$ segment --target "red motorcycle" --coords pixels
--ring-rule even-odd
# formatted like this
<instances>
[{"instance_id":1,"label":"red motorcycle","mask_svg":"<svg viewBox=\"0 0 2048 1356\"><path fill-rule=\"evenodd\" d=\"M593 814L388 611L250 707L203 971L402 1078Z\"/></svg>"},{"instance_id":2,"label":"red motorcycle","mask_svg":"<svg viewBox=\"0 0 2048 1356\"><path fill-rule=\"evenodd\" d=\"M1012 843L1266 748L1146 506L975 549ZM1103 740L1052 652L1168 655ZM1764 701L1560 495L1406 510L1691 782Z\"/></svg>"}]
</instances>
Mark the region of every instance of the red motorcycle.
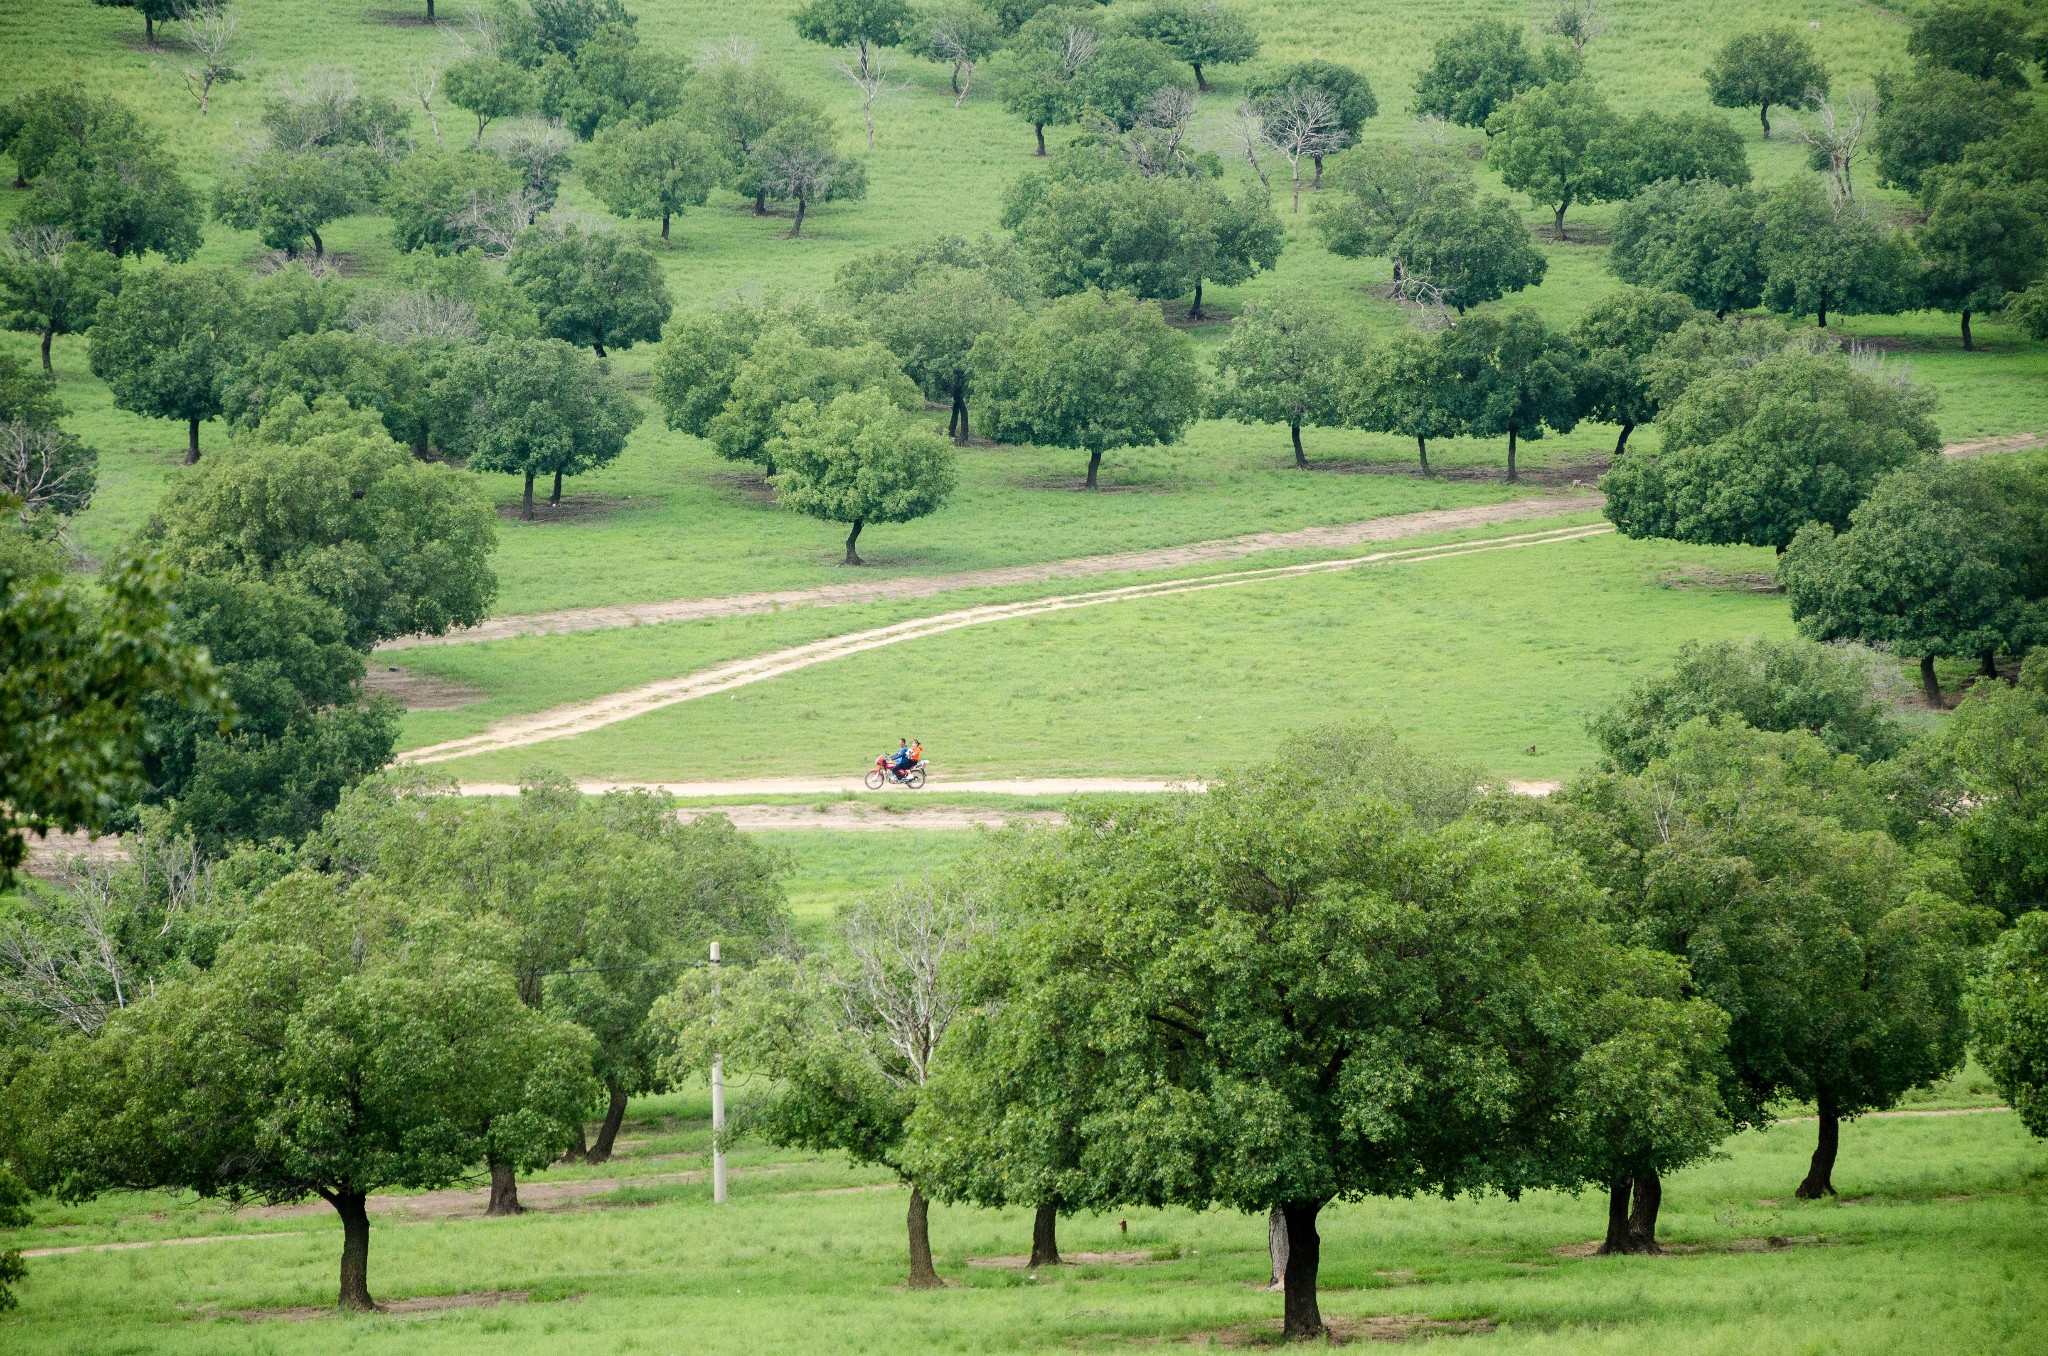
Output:
<instances>
[{"instance_id":1,"label":"red motorcycle","mask_svg":"<svg viewBox=\"0 0 2048 1356\"><path fill-rule=\"evenodd\" d=\"M874 766L865 776L865 785L871 790L881 790L886 785L902 785L914 790L920 788L925 784L927 766L924 760L919 760L899 772L894 765L893 755L885 754L877 758Z\"/></svg>"}]
</instances>

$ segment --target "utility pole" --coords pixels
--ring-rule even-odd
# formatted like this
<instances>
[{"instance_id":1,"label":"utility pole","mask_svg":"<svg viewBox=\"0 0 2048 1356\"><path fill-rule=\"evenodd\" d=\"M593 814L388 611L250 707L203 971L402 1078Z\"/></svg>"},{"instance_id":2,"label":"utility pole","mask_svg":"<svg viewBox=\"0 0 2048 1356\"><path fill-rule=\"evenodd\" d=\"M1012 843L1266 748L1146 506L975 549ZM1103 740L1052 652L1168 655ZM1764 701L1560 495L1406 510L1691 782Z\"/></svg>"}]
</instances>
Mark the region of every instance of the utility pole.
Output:
<instances>
[{"instance_id":1,"label":"utility pole","mask_svg":"<svg viewBox=\"0 0 2048 1356\"><path fill-rule=\"evenodd\" d=\"M710 1076L711 1088L713 1144L712 1150L714 1203L723 1204L727 1198L726 1168L723 1142L725 1127L724 1085L721 1052L714 1051ZM720 990L719 972L720 944L713 940L710 944L710 960L714 977L714 998L715 1012Z\"/></svg>"}]
</instances>

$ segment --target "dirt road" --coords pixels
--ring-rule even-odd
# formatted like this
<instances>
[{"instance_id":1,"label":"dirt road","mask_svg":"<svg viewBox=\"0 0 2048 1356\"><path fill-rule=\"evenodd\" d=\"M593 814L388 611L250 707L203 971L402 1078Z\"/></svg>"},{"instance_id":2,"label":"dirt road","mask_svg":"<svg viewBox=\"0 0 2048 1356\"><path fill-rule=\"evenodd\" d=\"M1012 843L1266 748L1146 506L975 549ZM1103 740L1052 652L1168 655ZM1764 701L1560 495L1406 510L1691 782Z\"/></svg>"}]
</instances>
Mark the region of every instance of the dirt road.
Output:
<instances>
[{"instance_id":1,"label":"dirt road","mask_svg":"<svg viewBox=\"0 0 2048 1356\"><path fill-rule=\"evenodd\" d=\"M573 737L667 707L775 678L821 663L957 629L1065 610L1176 595L1379 565L1412 564L1478 553L1562 543L1612 532L1604 522L1443 546L1377 552L1362 556L1250 570L956 610L757 655L595 699L500 721L483 733L407 751L395 760L402 764L429 764Z\"/></svg>"}]
</instances>

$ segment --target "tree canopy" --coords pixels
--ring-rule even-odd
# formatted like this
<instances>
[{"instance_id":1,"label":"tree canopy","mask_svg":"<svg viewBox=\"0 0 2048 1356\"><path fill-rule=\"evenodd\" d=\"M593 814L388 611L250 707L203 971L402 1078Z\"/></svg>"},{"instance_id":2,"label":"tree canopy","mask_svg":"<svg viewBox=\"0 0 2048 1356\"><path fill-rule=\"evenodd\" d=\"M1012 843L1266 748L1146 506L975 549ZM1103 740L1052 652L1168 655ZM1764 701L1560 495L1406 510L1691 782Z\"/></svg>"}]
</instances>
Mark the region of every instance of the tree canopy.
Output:
<instances>
[{"instance_id":1,"label":"tree canopy","mask_svg":"<svg viewBox=\"0 0 2048 1356\"><path fill-rule=\"evenodd\" d=\"M1463 126L1485 128L1494 113L1524 91L1573 77L1578 71L1577 55L1557 46L1530 51L1521 28L1498 19L1479 19L1436 40L1431 63L1418 78L1410 111L1418 116L1433 115Z\"/></svg>"},{"instance_id":2,"label":"tree canopy","mask_svg":"<svg viewBox=\"0 0 2048 1356\"><path fill-rule=\"evenodd\" d=\"M120 260L54 228L30 228L14 230L0 251L0 327L40 334L43 372L52 373L51 346L55 336L82 333L92 324L101 301L118 289L123 275Z\"/></svg>"},{"instance_id":3,"label":"tree canopy","mask_svg":"<svg viewBox=\"0 0 2048 1356\"><path fill-rule=\"evenodd\" d=\"M1750 190L1709 181L1655 183L1620 207L1615 220L1610 260L1617 276L1627 283L1674 292L1718 317L1760 304L1765 283L1758 199Z\"/></svg>"},{"instance_id":4,"label":"tree canopy","mask_svg":"<svg viewBox=\"0 0 2048 1356\"><path fill-rule=\"evenodd\" d=\"M89 336L91 368L111 388L116 406L145 416L182 420L188 425L187 463L196 463L200 458L199 425L221 412L224 384L243 352L245 289L237 273L194 265L139 273L100 306Z\"/></svg>"},{"instance_id":5,"label":"tree canopy","mask_svg":"<svg viewBox=\"0 0 2048 1356\"><path fill-rule=\"evenodd\" d=\"M784 409L766 451L776 471L769 478L780 505L818 519L850 525L844 560L847 565L863 565L855 547L865 524L908 522L934 512L950 496L955 484L954 455L941 438L914 423L886 391L872 388L843 392L821 407L804 397Z\"/></svg>"},{"instance_id":6,"label":"tree canopy","mask_svg":"<svg viewBox=\"0 0 2048 1356\"><path fill-rule=\"evenodd\" d=\"M498 337L460 351L434 393L435 404L448 412L444 444L465 457L470 469L523 475L522 517L533 519L533 488L537 475L552 474L556 480L551 502L559 505L562 478L610 463L623 449L627 437L643 415L614 376L598 367L593 359L560 340Z\"/></svg>"},{"instance_id":7,"label":"tree canopy","mask_svg":"<svg viewBox=\"0 0 2048 1356\"><path fill-rule=\"evenodd\" d=\"M1203 67L1247 62L1257 56L1261 45L1257 32L1246 18L1215 0L1152 0L1122 19L1126 30L1158 44L1191 67L1199 90L1209 91Z\"/></svg>"},{"instance_id":8,"label":"tree canopy","mask_svg":"<svg viewBox=\"0 0 2048 1356\"><path fill-rule=\"evenodd\" d=\"M573 224L558 227L544 224L530 227L518 237L506 263L507 278L532 301L544 334L574 345L591 347L598 358L606 358L608 348L630 349L636 342L658 341L673 308L658 262L645 246L610 231L582 232Z\"/></svg>"},{"instance_id":9,"label":"tree canopy","mask_svg":"<svg viewBox=\"0 0 2048 1356\"><path fill-rule=\"evenodd\" d=\"M1344 422L1347 389L1353 374L1367 361L1368 345L1362 332L1326 305L1302 295L1284 295L1267 301L1248 303L1216 357L1217 382L1210 406L1211 415L1251 423L1278 423L1288 427L1297 468L1308 466L1300 435L1303 425L1335 426Z\"/></svg>"},{"instance_id":10,"label":"tree canopy","mask_svg":"<svg viewBox=\"0 0 2048 1356\"><path fill-rule=\"evenodd\" d=\"M1769 111L1773 105L1797 109L1813 107L1830 92L1830 77L1809 34L1789 26L1777 26L1736 33L1720 48L1705 74L1710 99L1718 108L1757 108L1765 140L1770 139Z\"/></svg>"},{"instance_id":11,"label":"tree canopy","mask_svg":"<svg viewBox=\"0 0 2048 1356\"><path fill-rule=\"evenodd\" d=\"M1576 321L1567 335L1578 351L1573 383L1582 415L1620 426L1614 456L1622 456L1635 426L1656 420L1662 406L1650 382L1648 366L1661 341L1700 315L1691 302L1674 292L1634 287L1621 289L1595 305Z\"/></svg>"}]
</instances>

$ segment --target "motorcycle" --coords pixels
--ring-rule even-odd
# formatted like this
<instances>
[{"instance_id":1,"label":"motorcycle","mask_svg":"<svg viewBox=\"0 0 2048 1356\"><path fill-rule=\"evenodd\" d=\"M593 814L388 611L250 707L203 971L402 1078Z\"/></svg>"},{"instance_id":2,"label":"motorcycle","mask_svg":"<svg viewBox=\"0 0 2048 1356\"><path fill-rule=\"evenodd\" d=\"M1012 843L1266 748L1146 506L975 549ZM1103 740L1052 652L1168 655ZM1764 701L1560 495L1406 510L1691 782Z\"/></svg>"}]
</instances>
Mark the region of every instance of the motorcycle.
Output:
<instances>
[{"instance_id":1,"label":"motorcycle","mask_svg":"<svg viewBox=\"0 0 2048 1356\"><path fill-rule=\"evenodd\" d=\"M886 785L901 785L913 789L921 788L926 782L927 766L924 760L919 760L899 773L893 765L892 755L885 754L877 758L874 767L867 772L864 781L869 790L881 790Z\"/></svg>"}]
</instances>

